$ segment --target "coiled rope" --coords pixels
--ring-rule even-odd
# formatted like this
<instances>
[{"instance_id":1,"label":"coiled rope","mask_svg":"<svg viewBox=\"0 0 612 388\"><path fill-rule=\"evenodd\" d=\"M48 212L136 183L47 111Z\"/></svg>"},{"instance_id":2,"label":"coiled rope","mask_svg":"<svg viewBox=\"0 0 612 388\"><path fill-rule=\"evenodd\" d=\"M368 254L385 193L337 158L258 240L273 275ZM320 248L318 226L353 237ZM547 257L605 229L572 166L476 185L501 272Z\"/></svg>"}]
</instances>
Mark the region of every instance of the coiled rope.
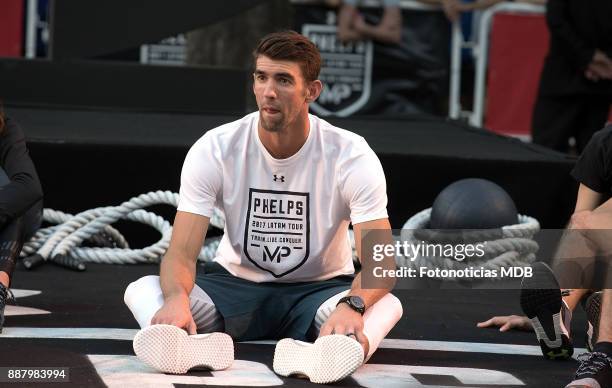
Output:
<instances>
[{"instance_id":1,"label":"coiled rope","mask_svg":"<svg viewBox=\"0 0 612 388\"><path fill-rule=\"evenodd\" d=\"M172 230L170 223L160 216L142 209L149 206L163 204L178 207L179 194L169 191L156 191L137 196L119 205L92 209L73 215L50 209L44 209L43 220L53 226L40 229L24 246L21 253L26 267L31 268L43 262L50 261L73 269L84 270L86 262L117 264L156 263L160 261L168 248ZM463 232L459 235L440 235L426 229L432 209L426 209L414 215L404 224L400 240L413 244L421 242L461 241L466 242L486 241L483 257L461 261L441 257L431 257L418 255L414 258L398 256L396 260L398 266L416 267L425 266L443 269L461 269L476 265L489 269L530 264L534 261L539 246L532 238L539 230L539 223L531 217L519 215L519 224L506 226L499 230ZM129 244L120 232L110 225L122 219L138 222L154 227L161 235L161 239L149 246L139 249L130 249ZM214 257L221 238L215 237L207 240L198 257L199 261L211 261ZM210 226L223 230L225 225L224 214L216 208L210 220ZM351 229L349 236L355 260L355 240ZM91 247L80 246L86 241L95 246Z\"/></svg>"},{"instance_id":2,"label":"coiled rope","mask_svg":"<svg viewBox=\"0 0 612 388\"><path fill-rule=\"evenodd\" d=\"M476 266L481 267L486 270L496 270L516 266L526 266L531 264L536 258L535 254L539 248L538 243L532 239L540 229L539 222L534 218L523 215L518 216L519 224L504 226L500 229L458 231L449 233L427 230L431 213L431 208L418 212L406 222L402 228L400 241L412 244L432 243L436 244L441 243L458 244L456 243L482 244L483 255L467 257L463 260L445 257L429 256L418 253L412 257L396 256L396 264L401 267L417 268L422 267L452 270L461 270Z\"/></svg>"},{"instance_id":3,"label":"coiled rope","mask_svg":"<svg viewBox=\"0 0 612 388\"><path fill-rule=\"evenodd\" d=\"M31 240L24 245L21 254L24 259L24 264L28 268L49 260L73 269L85 270L85 262L124 264L159 262L169 245L172 227L163 217L141 209L154 205L163 204L178 207L179 194L168 191L156 191L137 196L117 206L102 207L89 210L73 215L50 209L43 209L43 221L56 225L38 230ZM130 249L126 240L117 230L109 225L121 219L140 222L155 228L161 234L161 238L150 246L140 249ZM214 256L219 239L203 246L198 257L199 260L209 260ZM223 229L225 224L224 215L216 208L209 222L212 227ZM80 247L86 241L103 247Z\"/></svg>"}]
</instances>

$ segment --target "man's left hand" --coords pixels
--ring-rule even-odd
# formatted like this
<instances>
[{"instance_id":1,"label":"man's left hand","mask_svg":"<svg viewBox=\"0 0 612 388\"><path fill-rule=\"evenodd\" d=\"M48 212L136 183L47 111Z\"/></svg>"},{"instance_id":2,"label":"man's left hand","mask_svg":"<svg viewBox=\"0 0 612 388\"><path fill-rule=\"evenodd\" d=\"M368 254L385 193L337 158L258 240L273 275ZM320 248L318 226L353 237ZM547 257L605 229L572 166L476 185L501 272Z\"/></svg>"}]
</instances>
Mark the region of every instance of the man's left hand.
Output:
<instances>
[{"instance_id":1,"label":"man's left hand","mask_svg":"<svg viewBox=\"0 0 612 388\"><path fill-rule=\"evenodd\" d=\"M369 343L363 331L364 321L360 313L354 310L345 303L341 303L330 316L326 322L322 326L319 333L319 337L320 337L332 334L347 335L353 337L361 344L364 349L364 353L367 355Z\"/></svg>"}]
</instances>

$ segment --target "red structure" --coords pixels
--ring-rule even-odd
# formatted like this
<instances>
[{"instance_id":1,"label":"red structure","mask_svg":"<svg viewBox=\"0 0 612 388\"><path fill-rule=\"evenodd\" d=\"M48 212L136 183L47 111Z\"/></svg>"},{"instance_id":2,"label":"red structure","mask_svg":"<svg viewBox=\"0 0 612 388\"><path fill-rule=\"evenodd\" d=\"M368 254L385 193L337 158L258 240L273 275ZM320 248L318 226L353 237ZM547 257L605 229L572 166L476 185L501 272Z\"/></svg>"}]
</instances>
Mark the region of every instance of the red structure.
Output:
<instances>
[{"instance_id":1,"label":"red structure","mask_svg":"<svg viewBox=\"0 0 612 388\"><path fill-rule=\"evenodd\" d=\"M494 16L491 31L490 40L489 61L487 79L487 94L484 126L492 131L508 135L524 137L530 137L532 113L538 90L540 77L545 57L548 51L549 39L549 33L544 15L539 15L500 13ZM612 110L611 108L609 121L612 121Z\"/></svg>"},{"instance_id":2,"label":"red structure","mask_svg":"<svg viewBox=\"0 0 612 388\"><path fill-rule=\"evenodd\" d=\"M21 57L23 53L24 17L24 0L2 0L0 3L0 57Z\"/></svg>"},{"instance_id":3,"label":"red structure","mask_svg":"<svg viewBox=\"0 0 612 388\"><path fill-rule=\"evenodd\" d=\"M485 127L493 131L510 135L530 136L532 112L538 89L540 76L549 43L549 34L544 15L506 14L500 13L494 17L490 38L487 97L485 112Z\"/></svg>"}]
</instances>

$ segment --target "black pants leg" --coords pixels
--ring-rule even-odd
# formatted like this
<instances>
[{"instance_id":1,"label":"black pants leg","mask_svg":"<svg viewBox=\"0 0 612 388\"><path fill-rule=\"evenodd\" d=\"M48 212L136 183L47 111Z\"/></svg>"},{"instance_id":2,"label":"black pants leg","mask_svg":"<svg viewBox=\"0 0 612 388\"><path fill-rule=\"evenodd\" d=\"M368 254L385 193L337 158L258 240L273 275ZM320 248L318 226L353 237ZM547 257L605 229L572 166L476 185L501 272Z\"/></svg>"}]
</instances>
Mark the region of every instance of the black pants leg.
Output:
<instances>
[{"instance_id":1,"label":"black pants leg","mask_svg":"<svg viewBox=\"0 0 612 388\"><path fill-rule=\"evenodd\" d=\"M42 218L42 201L39 201L22 216L12 221L7 225L0 229L0 271L5 272L11 277L23 245L36 231L40 226ZM10 181L4 170L0 167L0 187L9 183Z\"/></svg>"},{"instance_id":2,"label":"black pants leg","mask_svg":"<svg viewBox=\"0 0 612 388\"><path fill-rule=\"evenodd\" d=\"M570 137L575 137L577 150L581 152L595 132L603 128L607 119L611 101L608 96L583 95L556 97L538 95L534 109L532 122L533 138L534 143L562 152L569 152L568 141Z\"/></svg>"},{"instance_id":3,"label":"black pants leg","mask_svg":"<svg viewBox=\"0 0 612 388\"><path fill-rule=\"evenodd\" d=\"M577 132L576 127L580 126L579 121L581 117L581 104L580 99L573 97L555 97L538 95L534 109L532 121L532 137L534 143L565 153L569 152L569 139Z\"/></svg>"},{"instance_id":4,"label":"black pants leg","mask_svg":"<svg viewBox=\"0 0 612 388\"><path fill-rule=\"evenodd\" d=\"M23 233L23 226L22 217L13 221L7 226L0 231L0 271L6 272L10 278L13 272L24 242Z\"/></svg>"},{"instance_id":5,"label":"black pants leg","mask_svg":"<svg viewBox=\"0 0 612 388\"><path fill-rule=\"evenodd\" d=\"M580 121L581 125L576 128L576 132L574 135L576 139L576 146L579 153L583 153L582 152L594 133L603 128L607 121L612 99L606 96L590 96L584 98L583 103L581 120Z\"/></svg>"}]
</instances>

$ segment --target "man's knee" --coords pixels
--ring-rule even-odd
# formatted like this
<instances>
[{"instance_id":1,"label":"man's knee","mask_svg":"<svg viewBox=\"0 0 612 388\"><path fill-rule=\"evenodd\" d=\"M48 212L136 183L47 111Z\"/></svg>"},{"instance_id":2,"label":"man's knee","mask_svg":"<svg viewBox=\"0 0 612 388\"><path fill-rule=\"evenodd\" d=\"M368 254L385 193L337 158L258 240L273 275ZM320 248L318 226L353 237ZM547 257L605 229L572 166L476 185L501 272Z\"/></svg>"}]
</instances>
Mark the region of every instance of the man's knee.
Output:
<instances>
[{"instance_id":1,"label":"man's knee","mask_svg":"<svg viewBox=\"0 0 612 388\"><path fill-rule=\"evenodd\" d=\"M366 332L373 331L381 331L381 329L385 336L395 325L401 318L403 314L403 308L399 299L391 293L389 293L382 298L366 311L364 318L364 328Z\"/></svg>"},{"instance_id":2,"label":"man's knee","mask_svg":"<svg viewBox=\"0 0 612 388\"><path fill-rule=\"evenodd\" d=\"M366 312L364 319L364 328L363 333L368 341L366 362L377 349L382 341L401 318L403 314L402 304L398 298L392 294L388 293L370 308Z\"/></svg>"},{"instance_id":3,"label":"man's knee","mask_svg":"<svg viewBox=\"0 0 612 388\"><path fill-rule=\"evenodd\" d=\"M159 276L151 275L141 278L129 284L124 293L124 301L134 316L141 328L148 327L154 315L163 305L163 294L160 285Z\"/></svg>"},{"instance_id":4,"label":"man's knee","mask_svg":"<svg viewBox=\"0 0 612 388\"><path fill-rule=\"evenodd\" d=\"M129 284L124 293L124 301L126 305L130 306L139 299L143 297L149 297L147 298L155 297L155 295L161 291L159 276L155 275L149 275L140 278L137 280Z\"/></svg>"},{"instance_id":5,"label":"man's knee","mask_svg":"<svg viewBox=\"0 0 612 388\"><path fill-rule=\"evenodd\" d=\"M388 292L378 303L384 306L385 310L389 312L389 316L394 318L395 323L400 320L403 314L403 309L401 301L394 295Z\"/></svg>"}]
</instances>

